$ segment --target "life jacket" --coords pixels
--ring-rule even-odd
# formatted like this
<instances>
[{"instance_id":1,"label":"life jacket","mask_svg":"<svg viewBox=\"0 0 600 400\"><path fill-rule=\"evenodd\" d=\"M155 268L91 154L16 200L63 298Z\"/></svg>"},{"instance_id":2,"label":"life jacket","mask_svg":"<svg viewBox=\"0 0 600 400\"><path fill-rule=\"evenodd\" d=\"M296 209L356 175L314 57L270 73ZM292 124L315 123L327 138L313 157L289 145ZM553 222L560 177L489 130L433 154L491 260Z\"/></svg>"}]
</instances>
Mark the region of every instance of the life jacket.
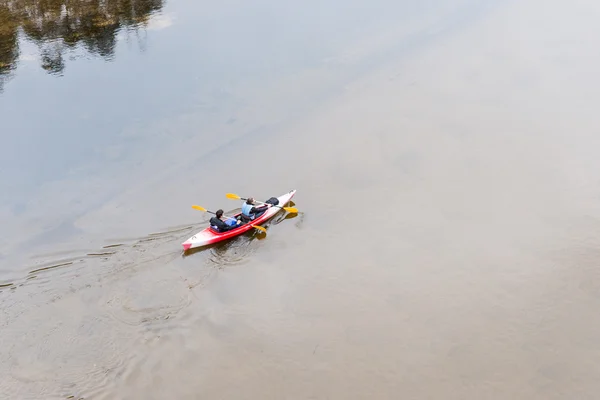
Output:
<instances>
[{"instance_id":1,"label":"life jacket","mask_svg":"<svg viewBox=\"0 0 600 400\"><path fill-rule=\"evenodd\" d=\"M216 219L217 219L216 217L212 217L209 222L210 222L211 225L209 226L215 231L220 232L220 229L214 224Z\"/></svg>"},{"instance_id":2,"label":"life jacket","mask_svg":"<svg viewBox=\"0 0 600 400\"><path fill-rule=\"evenodd\" d=\"M254 206L251 204L244 203L241 208L242 214L251 219L255 218L254 217L254 215L249 213Z\"/></svg>"}]
</instances>

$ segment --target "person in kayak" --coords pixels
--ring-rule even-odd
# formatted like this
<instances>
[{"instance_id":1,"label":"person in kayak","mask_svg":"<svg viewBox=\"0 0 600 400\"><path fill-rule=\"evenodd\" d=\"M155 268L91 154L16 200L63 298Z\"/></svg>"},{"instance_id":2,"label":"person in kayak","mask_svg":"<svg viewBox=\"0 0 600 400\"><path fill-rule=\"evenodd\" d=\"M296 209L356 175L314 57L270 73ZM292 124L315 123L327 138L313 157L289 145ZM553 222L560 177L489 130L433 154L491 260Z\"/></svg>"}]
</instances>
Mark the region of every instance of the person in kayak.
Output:
<instances>
[{"instance_id":1,"label":"person in kayak","mask_svg":"<svg viewBox=\"0 0 600 400\"><path fill-rule=\"evenodd\" d=\"M255 207L255 202L254 198L250 197L246 201L242 206L242 218L247 222L261 215L265 211L269 208L269 205L265 205L260 207Z\"/></svg>"},{"instance_id":2,"label":"person in kayak","mask_svg":"<svg viewBox=\"0 0 600 400\"><path fill-rule=\"evenodd\" d=\"M232 218L228 218L226 223L221 218L224 210L220 209L215 212L216 216L211 218L210 221L211 228L219 232L225 232L238 227L236 226L242 222L236 220Z\"/></svg>"}]
</instances>

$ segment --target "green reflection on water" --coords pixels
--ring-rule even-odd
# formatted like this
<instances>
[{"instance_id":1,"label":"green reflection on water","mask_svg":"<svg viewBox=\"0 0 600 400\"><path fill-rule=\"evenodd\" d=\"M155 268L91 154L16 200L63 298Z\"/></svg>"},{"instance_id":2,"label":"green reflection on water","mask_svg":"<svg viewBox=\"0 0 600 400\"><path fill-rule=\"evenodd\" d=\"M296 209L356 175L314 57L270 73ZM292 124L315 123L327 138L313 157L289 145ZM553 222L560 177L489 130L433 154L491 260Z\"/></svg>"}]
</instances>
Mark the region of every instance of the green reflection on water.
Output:
<instances>
[{"instance_id":1,"label":"green reflection on water","mask_svg":"<svg viewBox=\"0 0 600 400\"><path fill-rule=\"evenodd\" d=\"M109 59L113 56L119 30L123 28L134 29L145 26L153 14L161 10L165 0L0 0L0 88L16 69L19 56L19 33L39 47L41 55L41 67L49 73L61 75L65 69L64 53L80 44L90 54Z\"/></svg>"}]
</instances>

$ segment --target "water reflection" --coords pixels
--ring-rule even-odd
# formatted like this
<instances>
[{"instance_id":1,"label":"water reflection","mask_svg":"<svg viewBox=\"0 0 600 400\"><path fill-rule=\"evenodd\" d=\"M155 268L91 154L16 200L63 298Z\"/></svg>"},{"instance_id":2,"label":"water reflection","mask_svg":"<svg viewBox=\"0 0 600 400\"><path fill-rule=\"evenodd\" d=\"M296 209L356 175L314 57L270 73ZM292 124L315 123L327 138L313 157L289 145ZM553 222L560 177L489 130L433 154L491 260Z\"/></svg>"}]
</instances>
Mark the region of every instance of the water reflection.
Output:
<instances>
[{"instance_id":1,"label":"water reflection","mask_svg":"<svg viewBox=\"0 0 600 400\"><path fill-rule=\"evenodd\" d=\"M16 67L19 56L19 39L20 35L36 44L40 50L42 68L52 74L62 74L65 68L65 53L79 46L85 49L88 53L109 59L113 56L119 30L124 28L135 30L146 25L152 15L162 9L165 0L12 0L0 0L0 91L5 80L9 78Z\"/></svg>"}]
</instances>

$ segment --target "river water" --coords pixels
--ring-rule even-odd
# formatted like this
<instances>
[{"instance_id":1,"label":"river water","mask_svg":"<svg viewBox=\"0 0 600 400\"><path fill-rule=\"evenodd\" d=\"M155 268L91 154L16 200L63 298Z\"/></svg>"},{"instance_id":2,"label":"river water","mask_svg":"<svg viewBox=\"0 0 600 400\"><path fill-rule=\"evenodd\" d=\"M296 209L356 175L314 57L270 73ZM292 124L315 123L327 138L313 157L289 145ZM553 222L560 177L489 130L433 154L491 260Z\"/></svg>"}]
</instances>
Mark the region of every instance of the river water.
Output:
<instances>
[{"instance_id":1,"label":"river water","mask_svg":"<svg viewBox=\"0 0 600 400\"><path fill-rule=\"evenodd\" d=\"M600 389L600 355L595 345L600 333L600 274L596 264L600 253L600 144L594 107L600 101L600 54L598 48L600 5L593 2L436 0L423 1L310 1L294 4L269 0L208 2L187 0L36 1L0 0L0 399L595 399ZM242 205L225 197L227 192L264 199L293 190L299 214L277 214L264 236L253 232L222 244L184 255L180 243L207 225L208 215L192 209L191 204L232 212Z\"/></svg>"}]
</instances>

